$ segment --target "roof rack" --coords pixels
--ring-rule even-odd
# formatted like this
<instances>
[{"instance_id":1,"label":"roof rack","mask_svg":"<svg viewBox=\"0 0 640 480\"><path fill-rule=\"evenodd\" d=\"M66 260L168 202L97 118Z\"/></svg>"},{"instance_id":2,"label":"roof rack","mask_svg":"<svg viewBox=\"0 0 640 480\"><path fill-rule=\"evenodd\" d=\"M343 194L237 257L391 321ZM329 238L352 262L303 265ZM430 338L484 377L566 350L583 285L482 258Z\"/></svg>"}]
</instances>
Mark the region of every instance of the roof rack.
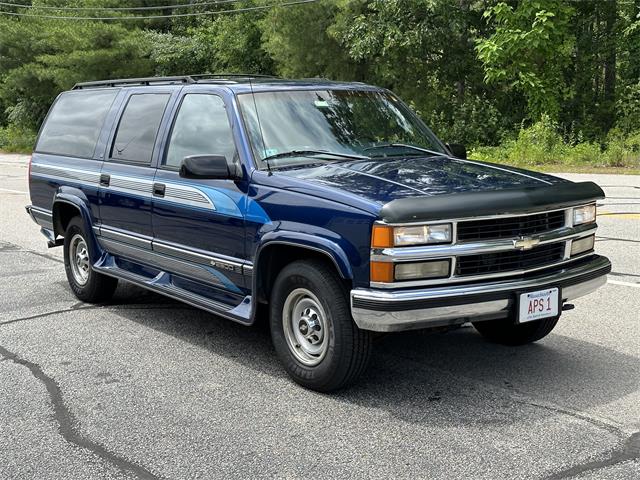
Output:
<instances>
[{"instance_id":1,"label":"roof rack","mask_svg":"<svg viewBox=\"0 0 640 480\"><path fill-rule=\"evenodd\" d=\"M140 85L165 84L195 83L195 79L190 76L168 76L166 77L150 77L142 78L120 79L96 81L84 82L75 84L73 88L74 90L86 88L101 87L131 86Z\"/></svg>"},{"instance_id":2,"label":"roof rack","mask_svg":"<svg viewBox=\"0 0 640 480\"><path fill-rule=\"evenodd\" d=\"M142 86L172 84L191 84L196 83L200 80L215 79L223 79L244 78L248 79L255 78L278 78L269 75L251 74L242 74L238 73L232 74L220 73L222 74L200 74L179 76L151 77L123 79L106 80L85 82L78 83L74 85L73 90L77 90L85 88L107 87L128 86Z\"/></svg>"},{"instance_id":3,"label":"roof rack","mask_svg":"<svg viewBox=\"0 0 640 480\"><path fill-rule=\"evenodd\" d=\"M272 75L259 74L245 73L222 73L212 74L206 73L204 74L199 74L191 75L189 76L195 79L218 78L280 78Z\"/></svg>"}]
</instances>

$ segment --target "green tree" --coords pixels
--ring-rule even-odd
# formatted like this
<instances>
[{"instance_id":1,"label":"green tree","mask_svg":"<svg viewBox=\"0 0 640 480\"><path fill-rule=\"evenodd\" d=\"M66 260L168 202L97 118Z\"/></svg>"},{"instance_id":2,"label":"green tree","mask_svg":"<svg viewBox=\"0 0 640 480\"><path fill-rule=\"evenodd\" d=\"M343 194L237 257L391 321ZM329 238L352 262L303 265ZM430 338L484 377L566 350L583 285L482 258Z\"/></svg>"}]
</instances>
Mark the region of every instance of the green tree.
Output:
<instances>
[{"instance_id":1,"label":"green tree","mask_svg":"<svg viewBox=\"0 0 640 480\"><path fill-rule=\"evenodd\" d=\"M527 0L519 3L514 7L502 1L485 12L484 16L495 24L495 32L487 38L478 39L477 48L478 55L484 66L486 83L497 84L516 93L524 95L527 100L530 118L536 120L546 113L556 120L559 115L562 103L568 94L564 80L564 71L570 62L575 39L571 32L574 8L562 0Z\"/></svg>"}]
</instances>

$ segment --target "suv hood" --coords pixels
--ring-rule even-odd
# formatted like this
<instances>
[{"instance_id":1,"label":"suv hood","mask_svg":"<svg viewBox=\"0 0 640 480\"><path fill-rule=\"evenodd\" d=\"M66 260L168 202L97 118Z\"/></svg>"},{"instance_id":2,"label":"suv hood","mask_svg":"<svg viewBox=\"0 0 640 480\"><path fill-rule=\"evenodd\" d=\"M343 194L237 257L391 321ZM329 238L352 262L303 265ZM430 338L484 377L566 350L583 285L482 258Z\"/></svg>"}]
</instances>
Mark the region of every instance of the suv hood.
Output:
<instances>
[{"instance_id":1,"label":"suv hood","mask_svg":"<svg viewBox=\"0 0 640 480\"><path fill-rule=\"evenodd\" d=\"M416 157L392 159L377 159L335 163L325 165L277 171L279 175L284 175L343 190L380 204L384 204L393 200L411 197L429 196L455 193L488 191L522 187L541 187L568 181L545 174L481 162L457 159L443 156L437 157Z\"/></svg>"}]
</instances>

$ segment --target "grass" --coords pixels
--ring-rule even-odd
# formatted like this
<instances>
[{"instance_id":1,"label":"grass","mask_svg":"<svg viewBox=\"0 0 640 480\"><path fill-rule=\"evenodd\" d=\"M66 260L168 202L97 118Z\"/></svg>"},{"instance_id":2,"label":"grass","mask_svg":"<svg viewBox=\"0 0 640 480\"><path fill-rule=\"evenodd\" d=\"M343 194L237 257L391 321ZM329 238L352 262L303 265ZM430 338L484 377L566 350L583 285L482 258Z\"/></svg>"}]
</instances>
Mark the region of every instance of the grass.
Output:
<instances>
[{"instance_id":1,"label":"grass","mask_svg":"<svg viewBox=\"0 0 640 480\"><path fill-rule=\"evenodd\" d=\"M601 166L582 165L562 164L549 164L533 165L528 163L522 164L515 162L491 160L485 158L481 159L475 156L470 156L469 159L492 161L507 166L511 166L539 172L550 173L573 173L596 174L607 174L630 175L640 175L640 167L623 167Z\"/></svg>"},{"instance_id":2,"label":"grass","mask_svg":"<svg viewBox=\"0 0 640 480\"><path fill-rule=\"evenodd\" d=\"M540 121L519 131L517 137L504 141L501 145L492 147L480 147L470 150L470 158L504 164L533 170L550 172L640 174L640 131L625 134L615 129L610 132L605 142L601 143L582 141L578 138L572 141L568 141L558 133L558 127L546 117Z\"/></svg>"}]
</instances>

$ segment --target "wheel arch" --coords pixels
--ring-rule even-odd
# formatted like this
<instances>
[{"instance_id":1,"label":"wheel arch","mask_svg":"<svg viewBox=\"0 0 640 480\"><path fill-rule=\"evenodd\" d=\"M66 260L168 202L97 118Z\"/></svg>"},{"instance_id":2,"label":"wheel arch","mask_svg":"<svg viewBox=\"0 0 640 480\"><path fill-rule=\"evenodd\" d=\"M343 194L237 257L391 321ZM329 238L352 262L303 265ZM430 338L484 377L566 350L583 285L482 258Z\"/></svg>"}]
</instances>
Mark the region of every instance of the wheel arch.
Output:
<instances>
[{"instance_id":1,"label":"wheel arch","mask_svg":"<svg viewBox=\"0 0 640 480\"><path fill-rule=\"evenodd\" d=\"M59 190L55 195L52 208L52 217L54 232L55 236L64 236L69 224L73 218L78 217L81 219L87 242L90 242L90 249L92 253L91 258L93 264L102 256L102 249L97 241L93 228L93 222L91 213L86 199L80 190L81 196L72 191Z\"/></svg>"},{"instance_id":2,"label":"wheel arch","mask_svg":"<svg viewBox=\"0 0 640 480\"><path fill-rule=\"evenodd\" d=\"M254 298L256 305L260 303L268 303L273 283L280 272L286 265L299 260L316 259L326 262L339 276L345 284L345 289L350 287L353 275L345 254L340 250L342 256L336 254L335 250L331 250L321 244L310 244L282 239L278 239L263 244L257 251L254 264L253 285Z\"/></svg>"}]
</instances>

